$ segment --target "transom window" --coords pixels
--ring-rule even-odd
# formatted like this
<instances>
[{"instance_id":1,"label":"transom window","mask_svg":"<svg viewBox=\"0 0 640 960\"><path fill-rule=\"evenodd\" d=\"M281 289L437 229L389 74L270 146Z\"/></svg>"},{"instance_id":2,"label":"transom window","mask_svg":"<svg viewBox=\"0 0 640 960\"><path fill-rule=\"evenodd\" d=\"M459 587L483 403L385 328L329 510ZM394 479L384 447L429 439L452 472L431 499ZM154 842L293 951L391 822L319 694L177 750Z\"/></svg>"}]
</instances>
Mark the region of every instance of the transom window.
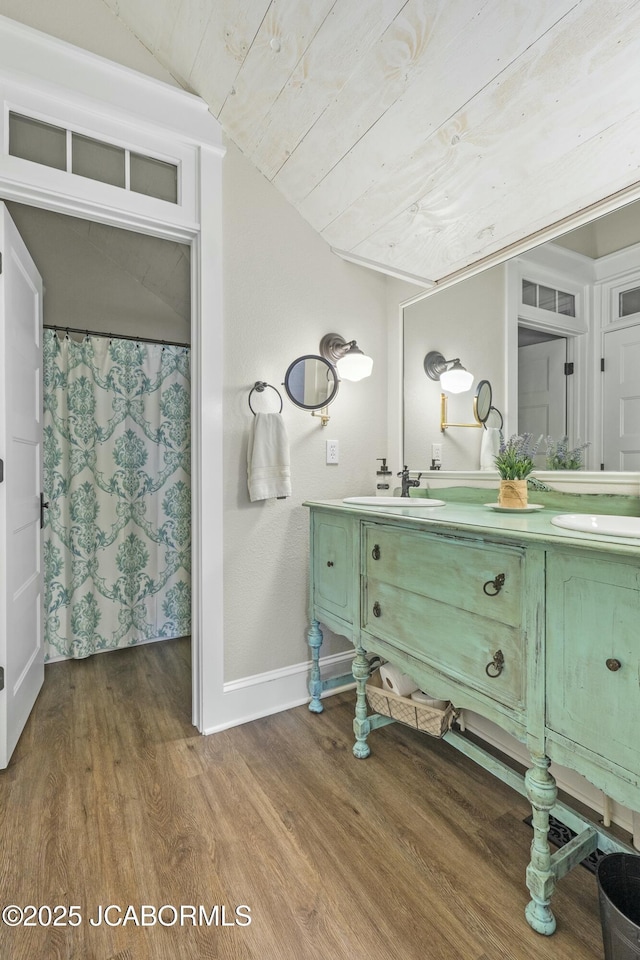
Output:
<instances>
[{"instance_id":1,"label":"transom window","mask_svg":"<svg viewBox=\"0 0 640 960\"><path fill-rule=\"evenodd\" d=\"M135 152L119 146L87 137L66 129L15 113L9 112L9 151L10 155L159 199L175 204L178 200L178 169L177 165Z\"/></svg>"},{"instance_id":2,"label":"transom window","mask_svg":"<svg viewBox=\"0 0 640 960\"><path fill-rule=\"evenodd\" d=\"M640 287L636 287L624 291L619 294L619 317L626 317L635 314L640 313Z\"/></svg>"},{"instance_id":3,"label":"transom window","mask_svg":"<svg viewBox=\"0 0 640 960\"><path fill-rule=\"evenodd\" d=\"M525 305L572 317L576 317L576 300L575 295L524 279L522 279L522 301Z\"/></svg>"}]
</instances>

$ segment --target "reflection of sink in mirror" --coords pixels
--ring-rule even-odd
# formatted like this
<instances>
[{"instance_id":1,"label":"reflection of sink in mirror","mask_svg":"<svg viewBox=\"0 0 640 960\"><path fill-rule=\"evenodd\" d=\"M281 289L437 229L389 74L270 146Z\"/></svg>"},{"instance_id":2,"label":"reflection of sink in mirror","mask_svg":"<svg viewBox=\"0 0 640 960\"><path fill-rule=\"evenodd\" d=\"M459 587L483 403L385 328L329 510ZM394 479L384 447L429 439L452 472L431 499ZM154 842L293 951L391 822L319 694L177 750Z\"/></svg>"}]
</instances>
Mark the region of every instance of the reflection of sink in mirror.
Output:
<instances>
[{"instance_id":1,"label":"reflection of sink in mirror","mask_svg":"<svg viewBox=\"0 0 640 960\"><path fill-rule=\"evenodd\" d=\"M436 499L381 496L364 496L360 497L352 497L344 498L344 503L368 506L390 507L403 508L419 508L444 506L446 502Z\"/></svg>"},{"instance_id":2,"label":"reflection of sink in mirror","mask_svg":"<svg viewBox=\"0 0 640 960\"><path fill-rule=\"evenodd\" d=\"M575 514L564 514L552 518L551 523L562 528L588 533L635 538L640 538L640 517L632 517L611 515Z\"/></svg>"}]
</instances>

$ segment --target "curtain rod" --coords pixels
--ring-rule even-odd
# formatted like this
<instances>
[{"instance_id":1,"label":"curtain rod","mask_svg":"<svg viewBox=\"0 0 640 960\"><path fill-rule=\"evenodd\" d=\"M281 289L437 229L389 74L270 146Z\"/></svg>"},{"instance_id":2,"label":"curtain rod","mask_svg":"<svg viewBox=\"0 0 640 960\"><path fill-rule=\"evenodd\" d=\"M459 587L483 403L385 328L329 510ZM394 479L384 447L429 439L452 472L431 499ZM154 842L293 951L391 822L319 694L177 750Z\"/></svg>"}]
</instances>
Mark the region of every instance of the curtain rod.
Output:
<instances>
[{"instance_id":1,"label":"curtain rod","mask_svg":"<svg viewBox=\"0 0 640 960\"><path fill-rule=\"evenodd\" d=\"M107 333L78 328L47 324L43 324L44 328L67 333L85 334L87 336L91 336L102 337L112 339L121 339L167 346L190 348L190 344L181 342L163 340L145 337L139 337L121 334L111 333Z\"/></svg>"}]
</instances>

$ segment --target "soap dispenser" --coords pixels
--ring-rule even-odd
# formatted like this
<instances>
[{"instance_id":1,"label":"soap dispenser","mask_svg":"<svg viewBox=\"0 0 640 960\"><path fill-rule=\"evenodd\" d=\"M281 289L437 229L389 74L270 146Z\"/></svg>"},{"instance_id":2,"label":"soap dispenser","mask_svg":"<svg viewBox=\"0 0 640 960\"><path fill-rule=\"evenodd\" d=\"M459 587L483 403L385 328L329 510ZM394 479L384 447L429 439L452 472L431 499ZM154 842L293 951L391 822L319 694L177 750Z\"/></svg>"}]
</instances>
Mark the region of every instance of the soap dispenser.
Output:
<instances>
[{"instance_id":1,"label":"soap dispenser","mask_svg":"<svg viewBox=\"0 0 640 960\"><path fill-rule=\"evenodd\" d=\"M381 468L376 471L376 478L375 491L377 496L387 496L391 495L390 483L390 479L392 475L392 471L388 467L386 458L378 458L378 462L381 462Z\"/></svg>"}]
</instances>

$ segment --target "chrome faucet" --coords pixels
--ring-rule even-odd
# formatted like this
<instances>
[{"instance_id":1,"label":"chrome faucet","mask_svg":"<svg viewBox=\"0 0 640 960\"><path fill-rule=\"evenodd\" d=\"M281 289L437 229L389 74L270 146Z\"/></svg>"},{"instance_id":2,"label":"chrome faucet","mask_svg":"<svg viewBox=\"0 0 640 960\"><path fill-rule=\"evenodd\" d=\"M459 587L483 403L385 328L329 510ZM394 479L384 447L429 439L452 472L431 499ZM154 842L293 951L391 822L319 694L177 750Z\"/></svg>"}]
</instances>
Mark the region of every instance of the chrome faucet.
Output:
<instances>
[{"instance_id":1,"label":"chrome faucet","mask_svg":"<svg viewBox=\"0 0 640 960\"><path fill-rule=\"evenodd\" d=\"M407 465L404 465L403 470L396 475L401 477L401 497L409 497L409 489L412 487L419 487L422 473L419 473L417 479L410 479L409 474L409 469Z\"/></svg>"}]
</instances>

